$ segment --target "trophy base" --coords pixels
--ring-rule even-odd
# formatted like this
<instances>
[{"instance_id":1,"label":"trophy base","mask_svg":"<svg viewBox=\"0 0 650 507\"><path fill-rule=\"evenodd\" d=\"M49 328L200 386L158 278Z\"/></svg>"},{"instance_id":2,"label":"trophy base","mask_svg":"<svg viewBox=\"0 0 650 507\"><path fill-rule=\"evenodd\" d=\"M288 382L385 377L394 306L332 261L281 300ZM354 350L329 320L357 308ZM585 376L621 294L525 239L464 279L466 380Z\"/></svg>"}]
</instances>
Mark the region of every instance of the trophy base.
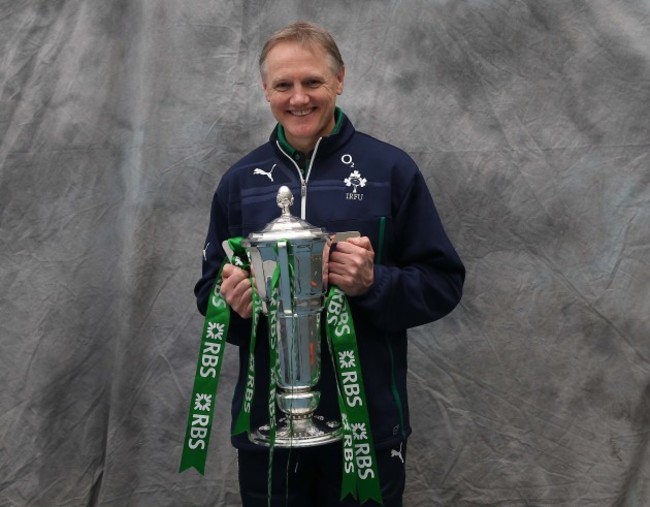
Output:
<instances>
[{"instance_id":1,"label":"trophy base","mask_svg":"<svg viewBox=\"0 0 650 507\"><path fill-rule=\"evenodd\" d=\"M340 440L342 436L341 425L338 421L325 421L321 416L314 416L302 418L282 418L277 424L274 445L280 448L289 448L308 447L332 443ZM265 425L249 435L249 439L256 444L266 446L270 446L270 429L269 425Z\"/></svg>"}]
</instances>

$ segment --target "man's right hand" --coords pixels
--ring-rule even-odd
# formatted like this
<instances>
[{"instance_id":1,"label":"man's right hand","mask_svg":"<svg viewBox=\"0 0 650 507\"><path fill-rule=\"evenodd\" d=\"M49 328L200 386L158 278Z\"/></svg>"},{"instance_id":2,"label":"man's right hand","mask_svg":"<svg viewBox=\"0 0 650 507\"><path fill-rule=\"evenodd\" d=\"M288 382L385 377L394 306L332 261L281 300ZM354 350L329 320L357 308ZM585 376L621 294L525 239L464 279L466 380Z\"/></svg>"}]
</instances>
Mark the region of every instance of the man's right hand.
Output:
<instances>
[{"instance_id":1,"label":"man's right hand","mask_svg":"<svg viewBox=\"0 0 650 507\"><path fill-rule=\"evenodd\" d=\"M252 287L250 281L248 272L231 264L226 264L223 269L222 276L221 294L234 311L244 319L248 319L252 317Z\"/></svg>"}]
</instances>

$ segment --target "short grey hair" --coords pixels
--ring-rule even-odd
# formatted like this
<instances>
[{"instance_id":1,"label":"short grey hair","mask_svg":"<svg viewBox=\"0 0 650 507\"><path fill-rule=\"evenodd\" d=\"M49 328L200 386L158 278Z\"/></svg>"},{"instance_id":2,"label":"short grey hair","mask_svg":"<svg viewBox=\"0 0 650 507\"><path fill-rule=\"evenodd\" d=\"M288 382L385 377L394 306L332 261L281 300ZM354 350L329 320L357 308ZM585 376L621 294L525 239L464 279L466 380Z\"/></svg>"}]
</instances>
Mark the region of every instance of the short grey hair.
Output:
<instances>
[{"instance_id":1,"label":"short grey hair","mask_svg":"<svg viewBox=\"0 0 650 507\"><path fill-rule=\"evenodd\" d=\"M267 40L264 45L259 58L259 66L260 72L263 78L265 73L265 63L269 52L277 45L284 42L294 42L304 45L315 44L323 48L326 52L329 58L332 71L337 75L344 69L344 63L341 54L333 37L330 33L318 25L308 22L300 21L286 26L274 32Z\"/></svg>"}]
</instances>

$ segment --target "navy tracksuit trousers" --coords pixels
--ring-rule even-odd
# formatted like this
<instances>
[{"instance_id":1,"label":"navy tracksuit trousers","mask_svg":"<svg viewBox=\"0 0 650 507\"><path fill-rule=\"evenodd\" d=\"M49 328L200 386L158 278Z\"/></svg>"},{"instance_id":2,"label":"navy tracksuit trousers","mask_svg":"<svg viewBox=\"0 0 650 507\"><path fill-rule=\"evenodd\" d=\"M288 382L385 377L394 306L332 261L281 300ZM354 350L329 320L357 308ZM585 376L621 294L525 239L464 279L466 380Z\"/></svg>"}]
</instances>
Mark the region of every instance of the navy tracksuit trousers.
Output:
<instances>
[{"instance_id":1,"label":"navy tracksuit trousers","mask_svg":"<svg viewBox=\"0 0 650 507\"><path fill-rule=\"evenodd\" d=\"M289 449L275 448L273 456L272 489L272 507L349 507L362 505L350 496L340 501L342 461L342 450L340 442L321 446ZM243 507L267 507L268 449L261 448L252 450L238 449L240 489ZM406 442L388 448L375 450L383 498L383 507L402 507L402 499L405 483ZM366 501L363 507L375 507L381 505L373 501Z\"/></svg>"}]
</instances>

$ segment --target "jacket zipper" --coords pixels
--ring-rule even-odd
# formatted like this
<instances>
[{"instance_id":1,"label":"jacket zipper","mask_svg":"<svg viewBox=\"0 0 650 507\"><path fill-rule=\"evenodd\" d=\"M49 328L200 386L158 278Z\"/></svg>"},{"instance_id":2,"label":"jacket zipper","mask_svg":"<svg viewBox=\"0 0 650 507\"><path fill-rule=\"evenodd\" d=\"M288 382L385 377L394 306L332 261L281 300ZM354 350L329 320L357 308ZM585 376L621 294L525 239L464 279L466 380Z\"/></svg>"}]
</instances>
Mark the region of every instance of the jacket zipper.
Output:
<instances>
[{"instance_id":1,"label":"jacket zipper","mask_svg":"<svg viewBox=\"0 0 650 507\"><path fill-rule=\"evenodd\" d=\"M307 185L319 145L322 139L322 137L317 141L312 154L306 173L304 177L298 165L282 148L279 141L276 140L276 144L279 149L285 156L288 159L292 162L299 176L301 185L301 219L306 220L307 190Z\"/></svg>"}]
</instances>

